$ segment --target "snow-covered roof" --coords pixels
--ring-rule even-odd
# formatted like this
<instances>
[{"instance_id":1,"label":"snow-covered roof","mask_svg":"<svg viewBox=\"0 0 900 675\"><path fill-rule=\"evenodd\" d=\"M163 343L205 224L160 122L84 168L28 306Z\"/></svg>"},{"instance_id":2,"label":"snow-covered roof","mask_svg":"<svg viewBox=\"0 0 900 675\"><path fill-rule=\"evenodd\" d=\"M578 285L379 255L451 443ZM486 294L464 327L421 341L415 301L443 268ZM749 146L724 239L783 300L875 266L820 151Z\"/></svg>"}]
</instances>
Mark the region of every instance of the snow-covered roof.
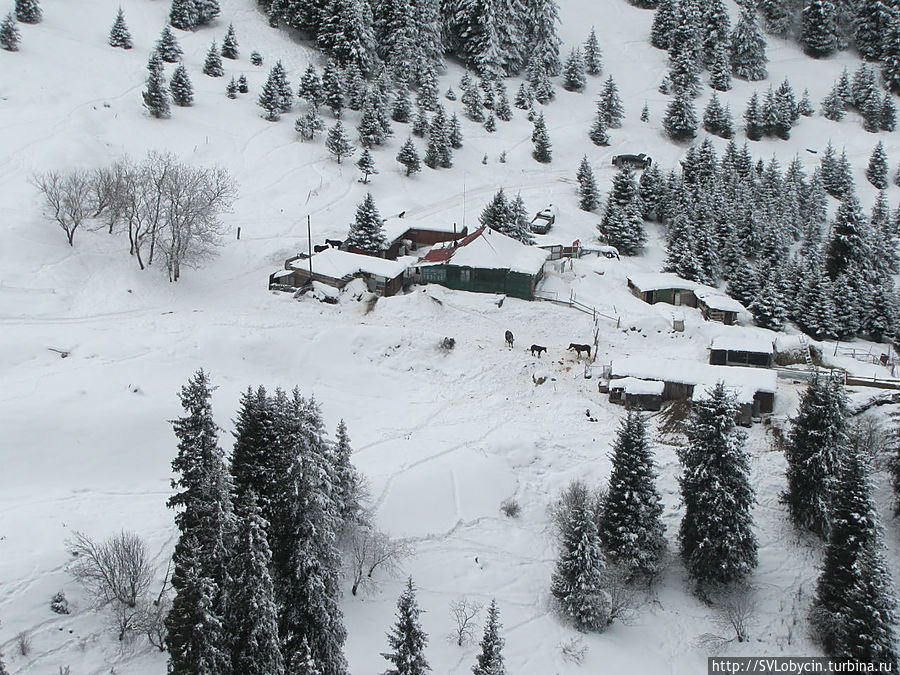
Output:
<instances>
[{"instance_id":1,"label":"snow-covered roof","mask_svg":"<svg viewBox=\"0 0 900 675\"><path fill-rule=\"evenodd\" d=\"M726 385L726 389L729 394L733 396L738 404L752 404L754 400L754 396L756 392L752 387L742 386L732 386ZM695 386L690 400L695 401L709 399L712 395L716 385L714 384L703 384Z\"/></svg>"},{"instance_id":2,"label":"snow-covered roof","mask_svg":"<svg viewBox=\"0 0 900 675\"><path fill-rule=\"evenodd\" d=\"M463 227L457 227L454 230L454 224L434 221L419 221L407 219L394 218L385 219L383 226L387 240L390 242L394 241L410 229L448 233L460 232Z\"/></svg>"},{"instance_id":3,"label":"snow-covered roof","mask_svg":"<svg viewBox=\"0 0 900 675\"><path fill-rule=\"evenodd\" d=\"M628 282L640 292L644 292L667 289L694 290L702 286L696 282L683 279L672 273L658 272L660 273L643 273L628 276Z\"/></svg>"},{"instance_id":4,"label":"snow-covered roof","mask_svg":"<svg viewBox=\"0 0 900 675\"><path fill-rule=\"evenodd\" d=\"M696 297L711 309L726 312L734 312L738 313L743 312L745 308L737 301L721 293L720 291L699 285L694 291Z\"/></svg>"},{"instance_id":5,"label":"snow-covered roof","mask_svg":"<svg viewBox=\"0 0 900 675\"><path fill-rule=\"evenodd\" d=\"M407 263L401 260L393 261L381 258L343 251L335 248L329 248L311 257L313 273L339 279L349 275L350 276L360 273L364 273L387 278L394 278L404 273L407 268ZM309 270L309 259L297 259L290 264L292 268L302 270Z\"/></svg>"},{"instance_id":6,"label":"snow-covered roof","mask_svg":"<svg viewBox=\"0 0 900 675\"><path fill-rule=\"evenodd\" d=\"M664 382L652 380L644 380L632 377L625 377L609 381L609 389L623 389L627 394L640 395L662 395L665 387Z\"/></svg>"},{"instance_id":7,"label":"snow-covered roof","mask_svg":"<svg viewBox=\"0 0 900 675\"><path fill-rule=\"evenodd\" d=\"M655 380L693 385L714 385L722 381L727 387L745 387L757 392L775 393L777 378L775 371L759 368L714 366L686 360L657 359L642 357L628 357L612 361L611 377L632 377L644 380Z\"/></svg>"},{"instance_id":8,"label":"snow-covered roof","mask_svg":"<svg viewBox=\"0 0 900 675\"><path fill-rule=\"evenodd\" d=\"M739 351L770 354L774 353L774 344L772 338L752 332L746 332L740 329L725 334L716 336L712 341L709 348L713 350Z\"/></svg>"},{"instance_id":9,"label":"snow-covered roof","mask_svg":"<svg viewBox=\"0 0 900 675\"><path fill-rule=\"evenodd\" d=\"M459 242L457 246L448 245L433 248L424 259L426 263L450 262L457 266L486 269L505 269L531 275L539 273L550 252L535 246L529 246L498 232L483 226Z\"/></svg>"}]
</instances>

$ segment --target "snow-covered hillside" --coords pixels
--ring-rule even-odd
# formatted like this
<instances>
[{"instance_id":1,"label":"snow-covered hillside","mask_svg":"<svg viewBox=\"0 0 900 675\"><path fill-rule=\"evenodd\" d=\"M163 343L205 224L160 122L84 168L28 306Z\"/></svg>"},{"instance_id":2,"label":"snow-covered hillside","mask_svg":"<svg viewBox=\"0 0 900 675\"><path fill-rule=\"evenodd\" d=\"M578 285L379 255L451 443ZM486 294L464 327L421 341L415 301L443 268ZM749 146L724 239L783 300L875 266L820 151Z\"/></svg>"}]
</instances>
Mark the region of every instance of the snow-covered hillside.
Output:
<instances>
[{"instance_id":1,"label":"snow-covered hillside","mask_svg":"<svg viewBox=\"0 0 900 675\"><path fill-rule=\"evenodd\" d=\"M380 528L415 541L416 553L403 564L417 585L434 673L469 673L476 649L450 643L449 603L463 596L500 605L509 673L695 673L705 670L707 653L696 638L717 628L715 612L695 597L677 554L676 537L681 514L675 446L655 443L670 554L665 573L631 618L599 635L578 635L550 610L549 582L556 551L547 507L574 477L602 485L609 474L608 454L623 408L611 405L567 344L592 342L592 318L565 306L457 292L432 285L377 302L373 308L345 297L337 306L266 291L267 276L306 245L306 216L310 217L314 242L344 237L357 205L371 190L383 217L400 213L410 222L471 225L497 188L522 195L531 210L558 205L557 226L538 243L592 242L598 216L578 210L575 171L586 154L605 193L615 172L609 159L621 152L647 152L664 170L675 166L687 148L668 141L660 125L668 98L656 90L666 71L666 55L647 43L653 14L618 0L560 0L563 54L597 28L604 56L604 78L590 78L584 94L563 91L544 110L553 147L552 164L532 160L531 126L520 109L493 134L463 118L464 147L454 153L454 167L406 176L394 157L409 133L400 123L386 146L372 151L379 173L365 186L351 163L335 164L320 139L301 144L289 113L278 123L263 121L256 99L271 65L280 58L295 88L308 62L323 64L321 54L285 30L272 30L252 0L222 0L222 15L210 27L178 36L197 96L192 108L174 108L171 120L152 120L140 106L148 56L166 21L170 4L161 0L126 0L121 4L136 46L127 52L106 44L119 2L44 0L44 22L22 26L20 52L0 52L0 648L12 674L43 673L156 675L165 671L165 656L141 640L123 650L67 571L66 539L76 530L101 538L125 528L148 538L161 578L175 540L172 512L166 508L175 442L169 421L180 413L177 390L197 368L207 369L215 385L214 408L226 451L240 394L247 386L294 387L319 400L329 429L346 420L355 451L354 462L369 481ZM222 165L240 188L223 245L214 261L170 284L161 269L138 270L124 237L83 229L70 249L58 228L43 216L29 177L38 171L107 165L126 154L139 160L148 150L171 151L191 165ZM757 609L749 643L729 645L731 654L819 655L805 631L805 617L822 552L821 543L796 535L778 498L784 487L784 457L772 448L769 428L758 424L749 433L761 565L752 577ZM576 298L621 321L600 320L598 366L621 356L656 357L704 363L710 340L725 329L684 308L685 332L672 332L673 306L645 304L627 292L627 275L660 270L665 251L661 232L652 225L646 254L620 260L592 257L549 267L543 290ZM755 157L800 158L811 172L828 140L849 154L863 205L870 206L877 192L862 175L873 146L882 139L893 170L900 158L898 133L866 134L856 114L838 122L804 117L787 141L768 139L751 145ZM792 43L769 37L769 80L757 84L735 80L734 89L719 96L739 115L752 92L789 77L798 94L806 87L816 108L844 67L858 65L851 54L813 62ZM378 672L403 579L385 579L376 593L343 599L351 673ZM602 149L586 138L605 75L613 74L625 103L626 120ZM211 40L220 40L233 22L242 53L220 79L199 73ZM876 496L885 525L890 571L900 581L900 529L889 521L891 497L886 477L879 473ZM801 387L779 379L775 416L783 420L793 414ZM563 660L559 645L578 637L588 649L582 665ZM250 93L229 101L224 85L240 73L248 76ZM64 589L74 609L68 617L50 613L49 598ZM845 359L838 364L866 377L886 374L876 365ZM440 79L441 91L458 84L463 69L452 63ZM498 508L510 496L523 507L518 519L506 518ZM30 631L33 649L22 656L17 634ZM525 348L533 342L549 349L539 361ZM457 340L452 352L437 347L445 335ZM506 329L517 336L513 351L503 344ZM264 55L263 67L249 64L253 49ZM892 208L900 202L900 188L887 191ZM856 403L870 397L871 390L850 392ZM696 103L700 111L711 93L706 88ZM637 119L646 101L650 123ZM443 99L450 113L462 106Z\"/></svg>"}]
</instances>

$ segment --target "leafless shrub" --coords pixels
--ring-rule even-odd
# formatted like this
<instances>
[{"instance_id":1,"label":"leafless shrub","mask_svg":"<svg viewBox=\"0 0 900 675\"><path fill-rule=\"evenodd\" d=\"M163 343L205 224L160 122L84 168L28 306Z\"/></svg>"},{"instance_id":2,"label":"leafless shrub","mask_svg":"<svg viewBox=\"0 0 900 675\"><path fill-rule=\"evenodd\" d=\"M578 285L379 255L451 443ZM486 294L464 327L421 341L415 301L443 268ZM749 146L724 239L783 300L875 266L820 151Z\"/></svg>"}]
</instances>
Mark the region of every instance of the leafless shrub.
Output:
<instances>
[{"instance_id":1,"label":"leafless shrub","mask_svg":"<svg viewBox=\"0 0 900 675\"><path fill-rule=\"evenodd\" d=\"M377 588L377 583L374 577L375 571L380 569L392 576L400 574L400 563L414 552L413 546L408 540L394 539L385 533L365 524L352 524L346 533L347 561L348 573L352 581L351 593L356 596L360 588L367 590Z\"/></svg>"},{"instance_id":2,"label":"leafless shrub","mask_svg":"<svg viewBox=\"0 0 900 675\"><path fill-rule=\"evenodd\" d=\"M15 638L19 653L23 656L27 656L31 653L32 647L32 637L30 631L24 630L18 633Z\"/></svg>"},{"instance_id":3,"label":"leafless shrub","mask_svg":"<svg viewBox=\"0 0 900 675\"><path fill-rule=\"evenodd\" d=\"M151 603L144 604L141 611L136 618L134 625L135 629L145 634L151 644L161 652L166 650L165 641L167 630L165 624L165 619L171 607L171 601L168 594L163 594Z\"/></svg>"},{"instance_id":4,"label":"leafless shrub","mask_svg":"<svg viewBox=\"0 0 900 675\"><path fill-rule=\"evenodd\" d=\"M584 661L588 650L588 648L584 643L583 639L579 637L575 637L559 644L561 654L564 661L577 665L581 665Z\"/></svg>"},{"instance_id":5,"label":"leafless shrub","mask_svg":"<svg viewBox=\"0 0 900 675\"><path fill-rule=\"evenodd\" d=\"M571 519L572 512L577 508L586 510L594 514L595 520L599 518L605 492L602 488L592 488L582 481L574 480L568 485L559 498L550 508L550 515L558 534L564 531L566 525Z\"/></svg>"},{"instance_id":6,"label":"leafless shrub","mask_svg":"<svg viewBox=\"0 0 900 675\"><path fill-rule=\"evenodd\" d=\"M610 597L610 613L608 621L610 624L614 621L626 623L633 618L637 602L638 595L634 585L629 583L628 573L617 566L609 565L603 573L604 588Z\"/></svg>"},{"instance_id":7,"label":"leafless shrub","mask_svg":"<svg viewBox=\"0 0 900 675\"><path fill-rule=\"evenodd\" d=\"M713 601L717 606L716 623L721 633L705 633L699 636L696 641L699 646L714 654L718 653L728 645L734 642L745 642L749 640L748 630L753 621L756 607L751 588L741 587L726 592Z\"/></svg>"},{"instance_id":8,"label":"leafless shrub","mask_svg":"<svg viewBox=\"0 0 900 675\"><path fill-rule=\"evenodd\" d=\"M79 169L63 174L55 171L33 175L31 181L41 194L45 211L59 226L64 232L70 246L74 246L75 232L84 221L92 216L93 210L92 187L92 177L88 171Z\"/></svg>"},{"instance_id":9,"label":"leafless shrub","mask_svg":"<svg viewBox=\"0 0 900 675\"><path fill-rule=\"evenodd\" d=\"M477 632L476 618L483 606L482 603L470 600L464 596L456 600L451 602L449 609L450 614L454 622L454 629L450 637L459 646L463 646L471 643L475 641Z\"/></svg>"},{"instance_id":10,"label":"leafless shrub","mask_svg":"<svg viewBox=\"0 0 900 675\"><path fill-rule=\"evenodd\" d=\"M859 417L849 432L850 443L859 451L861 456L867 459L874 466L885 453L888 442L887 437L882 427L876 419L870 416Z\"/></svg>"},{"instance_id":11,"label":"leafless shrub","mask_svg":"<svg viewBox=\"0 0 900 675\"><path fill-rule=\"evenodd\" d=\"M71 671L70 666L66 666L64 667L60 666L59 669L59 675L70 675Z\"/></svg>"},{"instance_id":12,"label":"leafless shrub","mask_svg":"<svg viewBox=\"0 0 900 675\"><path fill-rule=\"evenodd\" d=\"M76 531L68 542L70 551L74 557L69 569L74 578L84 585L93 598L98 607L110 605L114 622L120 642L131 632L136 629L147 602L145 597L153 575L144 540L135 533L123 531L103 542L97 542L82 533Z\"/></svg>"},{"instance_id":13,"label":"leafless shrub","mask_svg":"<svg viewBox=\"0 0 900 675\"><path fill-rule=\"evenodd\" d=\"M500 508L504 515L510 518L517 518L521 510L519 503L512 497L502 500Z\"/></svg>"}]
</instances>

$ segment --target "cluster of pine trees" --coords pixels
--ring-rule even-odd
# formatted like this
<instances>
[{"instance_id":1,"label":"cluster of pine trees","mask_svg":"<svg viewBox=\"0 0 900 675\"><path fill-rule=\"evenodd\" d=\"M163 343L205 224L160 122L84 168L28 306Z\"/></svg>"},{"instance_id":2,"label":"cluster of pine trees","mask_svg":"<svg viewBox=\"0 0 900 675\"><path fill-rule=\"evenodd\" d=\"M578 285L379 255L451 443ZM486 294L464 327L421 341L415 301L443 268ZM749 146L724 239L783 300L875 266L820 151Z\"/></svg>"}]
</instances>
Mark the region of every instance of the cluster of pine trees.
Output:
<instances>
[{"instance_id":1,"label":"cluster of pine trees","mask_svg":"<svg viewBox=\"0 0 900 675\"><path fill-rule=\"evenodd\" d=\"M726 280L728 293L750 309L758 325L779 331L788 319L817 339L856 336L866 336L879 340L896 334L899 308L892 276L898 268L897 240L900 235L900 209L892 216L887 201L888 164L882 147L876 147L868 172L872 183L883 190L868 216L864 214L856 194L849 160L828 145L816 170L808 177L798 157L783 171L776 159L755 162L746 144L741 149L731 140L720 160L709 140L689 149L681 163L681 170L664 176L656 164L643 172L637 184L643 218L665 223L667 234L666 269L686 279L714 285ZM839 201L833 222L826 218L829 196Z\"/></svg>"},{"instance_id":2,"label":"cluster of pine trees","mask_svg":"<svg viewBox=\"0 0 900 675\"><path fill-rule=\"evenodd\" d=\"M184 415L172 421L179 448L173 463L175 493L167 504L175 510L179 537L173 557L172 585L176 592L166 623L170 673L262 674L301 673L343 675L348 671L342 648L346 637L341 611L339 577L341 560L338 543L344 527L361 520L360 479L350 461L351 448L345 425L341 422L334 442L328 441L317 402L300 396L300 391L267 393L262 387L243 394L236 422L234 449L228 462L219 446L218 430L212 415L210 380L199 370L180 391Z\"/></svg>"},{"instance_id":3,"label":"cluster of pine trees","mask_svg":"<svg viewBox=\"0 0 900 675\"><path fill-rule=\"evenodd\" d=\"M809 618L815 636L828 656L871 663L888 663L895 669L899 663L896 642L897 604L890 573L883 556L882 534L868 476L870 459L860 447L859 437L851 427L849 409L843 387L837 380L821 379L810 384L803 396L785 447L787 466L787 489L783 495L791 520L797 529L811 532L827 542L822 569L818 580Z\"/></svg>"},{"instance_id":4,"label":"cluster of pine trees","mask_svg":"<svg viewBox=\"0 0 900 675\"><path fill-rule=\"evenodd\" d=\"M9 51L18 51L21 35L17 26L17 22L28 24L36 24L42 21L43 13L38 0L16 0L14 10L8 13L0 23L0 48Z\"/></svg>"},{"instance_id":5,"label":"cluster of pine trees","mask_svg":"<svg viewBox=\"0 0 900 675\"><path fill-rule=\"evenodd\" d=\"M535 244L530 227L530 221L526 207L520 193L512 200L508 199L502 187L484 209L479 217L479 223L502 233L525 244L531 245Z\"/></svg>"},{"instance_id":6,"label":"cluster of pine trees","mask_svg":"<svg viewBox=\"0 0 900 675\"><path fill-rule=\"evenodd\" d=\"M831 90L822 102L822 116L834 121L842 120L848 110L855 110L862 116L864 129L872 134L881 131L893 131L896 127L896 108L890 91L886 91L883 96L879 93L876 72L864 63L858 68L851 79L846 69L834 84Z\"/></svg>"}]
</instances>

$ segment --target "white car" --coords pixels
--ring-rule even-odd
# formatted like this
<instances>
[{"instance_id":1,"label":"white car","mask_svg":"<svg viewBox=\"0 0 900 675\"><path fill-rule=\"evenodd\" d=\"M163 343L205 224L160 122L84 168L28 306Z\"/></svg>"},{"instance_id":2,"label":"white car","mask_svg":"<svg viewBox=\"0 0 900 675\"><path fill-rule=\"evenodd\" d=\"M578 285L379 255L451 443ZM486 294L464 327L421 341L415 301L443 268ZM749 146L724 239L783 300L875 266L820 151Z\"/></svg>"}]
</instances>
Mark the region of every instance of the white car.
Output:
<instances>
[{"instance_id":1,"label":"white car","mask_svg":"<svg viewBox=\"0 0 900 675\"><path fill-rule=\"evenodd\" d=\"M538 234L546 234L552 227L558 214L558 208L551 204L548 207L537 213L531 221L531 231Z\"/></svg>"}]
</instances>

